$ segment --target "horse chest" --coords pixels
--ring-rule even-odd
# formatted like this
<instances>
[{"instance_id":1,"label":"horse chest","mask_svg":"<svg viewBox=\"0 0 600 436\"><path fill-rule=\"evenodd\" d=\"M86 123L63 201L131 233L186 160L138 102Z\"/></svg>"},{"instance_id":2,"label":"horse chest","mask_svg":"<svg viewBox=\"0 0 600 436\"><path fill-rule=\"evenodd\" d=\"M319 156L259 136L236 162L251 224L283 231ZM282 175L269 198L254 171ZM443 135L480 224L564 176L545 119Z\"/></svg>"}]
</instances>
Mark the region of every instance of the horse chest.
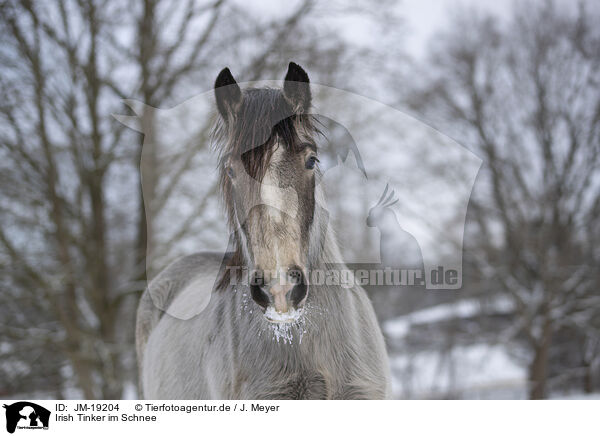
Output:
<instances>
[{"instance_id":1,"label":"horse chest","mask_svg":"<svg viewBox=\"0 0 600 436\"><path fill-rule=\"evenodd\" d=\"M307 347L303 347L298 344L283 344L268 344L266 348L258 347L240 354L238 362L234 370L233 397L242 399L246 398L279 399L327 399L331 397L331 387L334 382L326 377L326 372L321 370L321 365L317 356Z\"/></svg>"}]
</instances>

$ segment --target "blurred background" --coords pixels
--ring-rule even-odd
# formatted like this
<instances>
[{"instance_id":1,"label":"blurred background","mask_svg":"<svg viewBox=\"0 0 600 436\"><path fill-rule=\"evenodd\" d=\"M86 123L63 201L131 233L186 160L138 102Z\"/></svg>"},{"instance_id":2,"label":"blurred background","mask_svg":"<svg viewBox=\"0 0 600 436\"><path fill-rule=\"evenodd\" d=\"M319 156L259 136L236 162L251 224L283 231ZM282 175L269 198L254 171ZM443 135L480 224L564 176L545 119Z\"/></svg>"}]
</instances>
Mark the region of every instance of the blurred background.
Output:
<instances>
[{"instance_id":1,"label":"blurred background","mask_svg":"<svg viewBox=\"0 0 600 436\"><path fill-rule=\"evenodd\" d=\"M392 290L374 285L368 288L387 341L397 399L600 398L600 26L600 5L593 1L545 1L507 2L387 0L378 2L234 0L108 0L24 1L0 1L0 397L119 399L137 398L134 329L136 305L154 265L146 257L154 233L146 211L161 210L171 196L174 183L164 183L161 174L181 174L193 157L208 149L213 117L196 118L194 143L180 144L181 154L146 167L143 189L152 191L153 204L144 204L141 180L142 144L153 136L154 110L141 114L123 99L136 100L151 108L173 108L191 97L210 90L218 72L227 65L239 81L282 79L288 62L294 60L307 70L313 82L375 99L430 126L465 147L483 161L468 205L463 248L463 280L461 290ZM200 220L182 220L169 236L170 243L194 236L209 241L224 225L215 189L186 213L210 209ZM351 141L344 127L323 121L331 141ZM111 114L138 115L145 136L115 119ZM344 236L360 242L362 234Z\"/></svg>"}]
</instances>

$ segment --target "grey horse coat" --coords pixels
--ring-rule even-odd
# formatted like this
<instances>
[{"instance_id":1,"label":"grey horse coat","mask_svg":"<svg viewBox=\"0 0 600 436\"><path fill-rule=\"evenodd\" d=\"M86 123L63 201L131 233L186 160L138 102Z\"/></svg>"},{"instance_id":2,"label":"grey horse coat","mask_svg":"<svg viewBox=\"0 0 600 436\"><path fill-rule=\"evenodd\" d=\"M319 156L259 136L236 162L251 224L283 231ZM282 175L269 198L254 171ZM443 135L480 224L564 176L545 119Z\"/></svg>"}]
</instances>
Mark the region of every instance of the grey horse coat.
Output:
<instances>
[{"instance_id":1,"label":"grey horse coat","mask_svg":"<svg viewBox=\"0 0 600 436\"><path fill-rule=\"evenodd\" d=\"M324 284L288 280L281 285L238 282L233 285L224 266L247 267L251 269L294 271L304 279L312 272L345 269L337 244L328 226L328 214L321 205L327 205L320 186L312 119L306 112L311 105L307 74L298 65L290 63L283 90L257 89L241 91L227 68L222 71L216 82L217 105L222 116L222 143L220 173L221 190L232 230L232 254L198 253L175 261L156 277L142 296L137 315L136 337L141 389L147 399L384 399L390 396L390 379L385 344L370 301L361 286L342 287L340 283ZM303 313L294 323L278 324L264 318L273 307L280 314ZM194 305L197 296L206 296L202 309L185 318L173 316L179 309ZM247 199L269 200L273 206L249 203ZM218 270L220 275L215 283L214 276ZM243 223L239 215L246 211Z\"/></svg>"},{"instance_id":2,"label":"grey horse coat","mask_svg":"<svg viewBox=\"0 0 600 436\"><path fill-rule=\"evenodd\" d=\"M143 296L138 310L137 325L137 348L142 392L146 399L382 399L390 397L388 365L384 342L370 302L362 288L354 287L349 289L312 286L303 325L292 329L291 340L278 339L273 333L273 326L265 320L261 311L244 308L246 301L243 291L230 288L223 292L213 292L208 306L202 313L189 320L180 320L160 311L153 303L149 290L162 285L174 293L196 274L201 274L204 268L220 268L221 256L206 253L189 256L177 261L162 272L151 284Z\"/></svg>"}]
</instances>

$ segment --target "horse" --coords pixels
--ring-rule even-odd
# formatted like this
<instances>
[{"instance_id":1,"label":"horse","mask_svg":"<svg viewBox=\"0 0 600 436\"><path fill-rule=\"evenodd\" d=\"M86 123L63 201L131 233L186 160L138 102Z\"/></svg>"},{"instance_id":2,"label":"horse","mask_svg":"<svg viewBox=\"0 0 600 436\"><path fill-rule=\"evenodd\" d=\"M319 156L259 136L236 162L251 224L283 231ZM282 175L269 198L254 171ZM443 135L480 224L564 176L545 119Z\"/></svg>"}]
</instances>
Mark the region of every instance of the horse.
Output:
<instances>
[{"instance_id":1,"label":"horse","mask_svg":"<svg viewBox=\"0 0 600 436\"><path fill-rule=\"evenodd\" d=\"M371 304L363 288L355 284L349 286L308 280L313 272L345 267L335 237L327 229L326 201L319 183L321 178L316 141L319 130L310 111L312 99L308 75L303 68L291 62L281 88L241 88L227 67L219 73L214 88L218 117L215 131L220 191L231 231L231 250L224 254L201 252L176 260L152 280L142 296L137 312L136 343L140 377L140 391L146 399L386 399L391 397L390 371L384 339ZM203 312L183 321L158 308L153 299L162 293L164 301L172 301L183 288L192 293L210 293L210 300ZM220 271L217 281L208 279L213 271ZM240 279L239 271L246 271L246 280Z\"/></svg>"}]
</instances>

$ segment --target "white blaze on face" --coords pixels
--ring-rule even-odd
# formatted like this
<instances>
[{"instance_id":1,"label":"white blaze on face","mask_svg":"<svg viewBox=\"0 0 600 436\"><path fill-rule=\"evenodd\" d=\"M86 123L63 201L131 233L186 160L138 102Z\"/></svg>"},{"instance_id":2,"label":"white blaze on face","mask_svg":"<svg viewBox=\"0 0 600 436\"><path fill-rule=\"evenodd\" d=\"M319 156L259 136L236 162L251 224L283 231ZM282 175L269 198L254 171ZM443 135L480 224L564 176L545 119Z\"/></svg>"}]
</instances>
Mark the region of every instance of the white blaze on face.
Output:
<instances>
[{"instance_id":1,"label":"white blaze on face","mask_svg":"<svg viewBox=\"0 0 600 436\"><path fill-rule=\"evenodd\" d=\"M262 240L267 240L270 248L267 253L262 247L255 247L254 253L260 253L256 260L261 268L268 268L277 273L269 290L273 297L273 302L275 310L280 313L285 313L289 310L286 296L295 284L288 282L287 272L288 266L299 264L300 248L299 239L300 235L298 219L298 194L292 187L282 188L279 178L280 170L279 166L284 158L285 151L279 144L274 151L268 168L263 178L260 188L260 202L267 206L268 219L259 228L264 234ZM285 236L275 229L278 225L285 228Z\"/></svg>"},{"instance_id":2,"label":"white blaze on face","mask_svg":"<svg viewBox=\"0 0 600 436\"><path fill-rule=\"evenodd\" d=\"M265 248L269 251L271 257L278 256L280 250L273 245L281 245L276 238L270 237L273 232L264 223L248 221L250 212L257 206L264 205L268 214L269 219L280 225L296 220L298 211L298 196L296 190L291 187L280 188L275 164L284 158L282 147L278 146L273 154L270 165L263 178L261 183L247 173L241 162L231 162L235 167L235 175L234 186L242 192L250 193L259 192L258 196L246 195L238 207L234 208L235 220L239 229L239 234L242 239L242 246L245 258L250 262L253 258L258 267L267 267L272 269L281 263L281 259L266 259ZM241 229L241 223L248 223L249 230L255 234L247 236ZM269 247L264 247L265 238L269 239ZM253 257L249 252L248 247L252 247Z\"/></svg>"},{"instance_id":3,"label":"white blaze on face","mask_svg":"<svg viewBox=\"0 0 600 436\"><path fill-rule=\"evenodd\" d=\"M280 313L284 313L288 312L288 306L286 298L287 293L292 289L293 285L289 283L276 283L271 286L269 291L273 296L273 304L276 311ZM278 279L279 282L282 279Z\"/></svg>"},{"instance_id":4,"label":"white blaze on face","mask_svg":"<svg viewBox=\"0 0 600 436\"><path fill-rule=\"evenodd\" d=\"M296 217L298 209L298 196L296 191L292 187L281 188L277 169L278 165L284 157L284 153L283 146L277 145L271 159L271 162L263 178L260 191L262 204L268 205L270 217L280 224L282 221L282 212L292 217Z\"/></svg>"},{"instance_id":5,"label":"white blaze on face","mask_svg":"<svg viewBox=\"0 0 600 436\"><path fill-rule=\"evenodd\" d=\"M269 169L264 176L261 188L261 199L264 204L269 206L268 211L270 218L274 220L277 224L282 222L282 213L285 209L285 203L284 194L277 184L272 175L273 171Z\"/></svg>"}]
</instances>

